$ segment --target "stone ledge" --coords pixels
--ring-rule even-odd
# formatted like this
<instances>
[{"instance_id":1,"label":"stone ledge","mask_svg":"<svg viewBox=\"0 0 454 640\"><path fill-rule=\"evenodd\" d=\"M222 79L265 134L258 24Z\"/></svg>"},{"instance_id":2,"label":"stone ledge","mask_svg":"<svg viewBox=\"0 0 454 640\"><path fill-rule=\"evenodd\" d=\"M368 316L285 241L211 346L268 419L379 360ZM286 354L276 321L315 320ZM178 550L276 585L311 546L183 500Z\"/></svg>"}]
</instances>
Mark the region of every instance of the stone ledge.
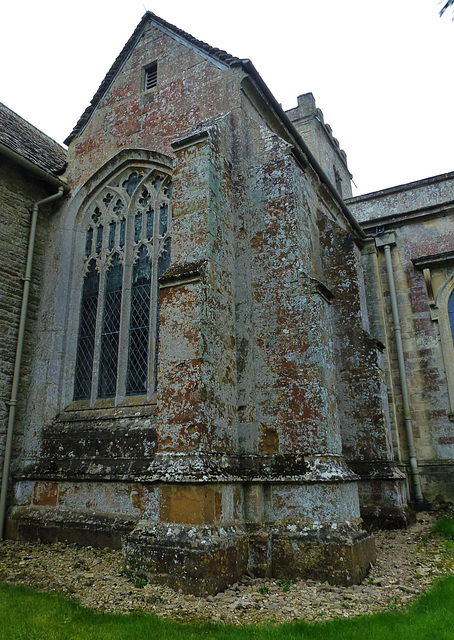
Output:
<instances>
[{"instance_id":1,"label":"stone ledge","mask_svg":"<svg viewBox=\"0 0 454 640\"><path fill-rule=\"evenodd\" d=\"M415 522L416 513L407 505L402 505L390 506L380 505L376 506L373 505L361 507L361 516L366 527L385 529L402 529L406 528Z\"/></svg>"},{"instance_id":2,"label":"stone ledge","mask_svg":"<svg viewBox=\"0 0 454 640\"><path fill-rule=\"evenodd\" d=\"M61 509L42 507L17 506L11 508L7 521L6 532L6 538L28 542L36 541L45 542L66 542L95 547L121 548L121 537L135 526L136 520L100 514L96 515L86 512L79 512Z\"/></svg>"},{"instance_id":3,"label":"stone ledge","mask_svg":"<svg viewBox=\"0 0 454 640\"><path fill-rule=\"evenodd\" d=\"M121 438L112 441L112 446L119 450L129 448L131 452L129 456L108 457L97 452L87 456L88 449L83 445L78 446L80 450L76 455L70 445L75 445L76 438L67 445L66 450L60 453L56 446L53 454L29 465L14 475L15 479L82 480L120 480L138 482L200 483L213 482L244 482L327 483L357 482L359 478L346 464L342 457L333 455L317 456L306 456L295 454L234 455L215 453L154 453L153 433L150 429L149 440L150 456L132 457L132 438L121 444ZM102 440L97 437L96 432L91 432L90 438L93 442L102 444ZM137 429L136 436L140 436L141 431Z\"/></svg>"}]
</instances>

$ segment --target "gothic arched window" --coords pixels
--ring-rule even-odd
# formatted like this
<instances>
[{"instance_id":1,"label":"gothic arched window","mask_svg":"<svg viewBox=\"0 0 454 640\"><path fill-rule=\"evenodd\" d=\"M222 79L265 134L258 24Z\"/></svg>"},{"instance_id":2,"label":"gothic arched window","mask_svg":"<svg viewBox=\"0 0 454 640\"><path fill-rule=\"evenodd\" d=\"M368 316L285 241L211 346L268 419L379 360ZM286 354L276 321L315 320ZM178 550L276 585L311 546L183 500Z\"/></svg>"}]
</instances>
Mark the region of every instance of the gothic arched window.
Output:
<instances>
[{"instance_id":1,"label":"gothic arched window","mask_svg":"<svg viewBox=\"0 0 454 640\"><path fill-rule=\"evenodd\" d=\"M85 237L83 263L84 268L73 400L89 400L93 402L98 398L123 397L129 395L148 395L155 390L156 380L158 297L158 278L170 265L171 189L170 175L160 170L129 169L98 190L86 208L83 217Z\"/></svg>"},{"instance_id":2,"label":"gothic arched window","mask_svg":"<svg viewBox=\"0 0 454 640\"><path fill-rule=\"evenodd\" d=\"M451 330L451 334L453 339L453 344L454 342L454 290L449 297L448 306L448 313Z\"/></svg>"}]
</instances>

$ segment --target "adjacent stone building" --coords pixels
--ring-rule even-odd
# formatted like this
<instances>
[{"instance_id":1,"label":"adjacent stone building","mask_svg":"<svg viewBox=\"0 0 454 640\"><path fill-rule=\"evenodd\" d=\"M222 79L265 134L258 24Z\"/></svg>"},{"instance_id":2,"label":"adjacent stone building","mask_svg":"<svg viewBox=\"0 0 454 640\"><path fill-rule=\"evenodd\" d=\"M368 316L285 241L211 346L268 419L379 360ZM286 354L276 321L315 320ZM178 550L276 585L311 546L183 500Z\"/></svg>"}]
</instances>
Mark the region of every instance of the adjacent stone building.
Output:
<instances>
[{"instance_id":1,"label":"adjacent stone building","mask_svg":"<svg viewBox=\"0 0 454 640\"><path fill-rule=\"evenodd\" d=\"M41 221L35 275L40 282L28 321L30 336L23 367L22 400L14 427L15 441L6 535L21 539L66 540L123 547L127 571L197 593L216 592L248 571L258 576L313 577L346 584L361 581L374 557L373 539L363 528L364 521L404 527L414 491L408 484L388 323L379 288L380 271L373 272L375 239L358 221L368 217L366 199L343 200L352 195L346 157L310 93L298 98L298 106L285 114L251 63L209 46L147 11L69 137L64 186L54 185L60 199ZM440 368L439 379L431 378L431 386L447 384ZM2 353L7 373L11 348ZM449 343L449 319L443 339ZM42 197L30 192L30 203Z\"/></svg>"},{"instance_id":2,"label":"adjacent stone building","mask_svg":"<svg viewBox=\"0 0 454 640\"><path fill-rule=\"evenodd\" d=\"M454 345L454 172L349 199L347 204L367 234L372 236L363 249L363 261L368 292L367 297L372 334L385 344L387 383L395 456L401 468L408 472L409 446L406 429L395 334L396 323L392 315L385 251L388 247L396 294L406 385L408 389L408 415L411 420L415 452L424 498L432 502L454 501Z\"/></svg>"},{"instance_id":3,"label":"adjacent stone building","mask_svg":"<svg viewBox=\"0 0 454 640\"><path fill-rule=\"evenodd\" d=\"M8 419L8 408L10 404L24 284L25 267L30 243L30 231L31 211L33 204L46 198L65 186L60 177L66 169L66 152L62 147L0 103L0 246L1 262L0 297L0 474L2 470ZM31 274L29 303L24 337L23 362L21 373L21 384L17 398L19 412L24 412L26 395L30 384L35 324L38 316L39 302L39 284L42 274L45 248L49 235L49 205L43 205L38 212L33 265Z\"/></svg>"}]
</instances>

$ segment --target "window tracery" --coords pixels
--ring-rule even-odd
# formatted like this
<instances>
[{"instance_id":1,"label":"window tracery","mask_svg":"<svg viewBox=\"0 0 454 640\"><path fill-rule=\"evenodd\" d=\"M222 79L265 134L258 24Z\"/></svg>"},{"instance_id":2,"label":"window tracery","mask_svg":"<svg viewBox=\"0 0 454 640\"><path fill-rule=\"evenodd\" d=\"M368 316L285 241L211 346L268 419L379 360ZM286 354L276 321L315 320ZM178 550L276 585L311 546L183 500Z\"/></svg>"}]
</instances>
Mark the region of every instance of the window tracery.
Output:
<instances>
[{"instance_id":1,"label":"window tracery","mask_svg":"<svg viewBox=\"0 0 454 640\"><path fill-rule=\"evenodd\" d=\"M155 390L157 353L158 279L170 265L171 191L171 180L168 174L156 168L147 171L132 168L123 172L96 192L86 208L83 217L85 238L82 252L83 278L73 400L90 400L92 404L98 398L121 398L127 395L149 395Z\"/></svg>"}]
</instances>

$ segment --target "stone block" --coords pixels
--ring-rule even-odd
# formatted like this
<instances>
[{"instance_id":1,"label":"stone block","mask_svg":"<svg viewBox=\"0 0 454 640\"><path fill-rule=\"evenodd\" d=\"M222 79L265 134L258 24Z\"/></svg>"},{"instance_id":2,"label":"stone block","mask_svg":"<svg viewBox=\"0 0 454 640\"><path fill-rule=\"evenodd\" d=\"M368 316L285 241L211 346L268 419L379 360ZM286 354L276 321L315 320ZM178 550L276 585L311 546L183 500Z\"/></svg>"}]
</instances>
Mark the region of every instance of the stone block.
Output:
<instances>
[{"instance_id":1,"label":"stone block","mask_svg":"<svg viewBox=\"0 0 454 640\"><path fill-rule=\"evenodd\" d=\"M359 584L367 574L371 563L375 561L375 539L359 529L345 527L337 529L326 527L309 530L300 529L295 525L290 525L285 528L273 529L271 545L272 565L272 576L276 578L295 579L312 579L329 582L330 584L345 585Z\"/></svg>"},{"instance_id":2,"label":"stone block","mask_svg":"<svg viewBox=\"0 0 454 640\"><path fill-rule=\"evenodd\" d=\"M215 527L166 524L160 524L152 527L146 524L139 524L123 541L123 551L125 559L125 569L130 576L147 578L150 582L169 586L176 590L200 596L217 593L229 585L238 581L247 570L248 556L248 538L238 527Z\"/></svg>"}]
</instances>

